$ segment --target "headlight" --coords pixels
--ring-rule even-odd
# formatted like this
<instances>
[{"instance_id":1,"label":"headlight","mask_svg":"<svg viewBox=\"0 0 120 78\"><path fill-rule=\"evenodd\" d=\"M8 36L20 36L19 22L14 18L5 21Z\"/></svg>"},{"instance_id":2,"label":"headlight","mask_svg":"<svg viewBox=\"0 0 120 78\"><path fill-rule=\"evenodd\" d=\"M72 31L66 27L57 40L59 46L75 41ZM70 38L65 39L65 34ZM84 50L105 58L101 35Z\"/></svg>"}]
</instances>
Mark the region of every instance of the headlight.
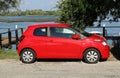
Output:
<instances>
[{"instance_id":1,"label":"headlight","mask_svg":"<svg viewBox=\"0 0 120 78\"><path fill-rule=\"evenodd\" d=\"M102 45L105 46L108 44L106 42L102 42Z\"/></svg>"},{"instance_id":2,"label":"headlight","mask_svg":"<svg viewBox=\"0 0 120 78\"><path fill-rule=\"evenodd\" d=\"M106 46L108 44L106 42L99 39L96 39L93 41L102 43L103 46Z\"/></svg>"}]
</instances>

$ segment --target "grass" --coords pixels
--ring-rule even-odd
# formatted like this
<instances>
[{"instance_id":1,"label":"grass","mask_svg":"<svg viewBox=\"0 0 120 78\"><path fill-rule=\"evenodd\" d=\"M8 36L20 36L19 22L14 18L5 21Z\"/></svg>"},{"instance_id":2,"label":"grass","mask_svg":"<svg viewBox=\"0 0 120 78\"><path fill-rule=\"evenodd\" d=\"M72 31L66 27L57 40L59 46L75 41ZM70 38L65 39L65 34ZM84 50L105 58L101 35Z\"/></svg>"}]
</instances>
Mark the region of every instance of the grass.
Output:
<instances>
[{"instance_id":1,"label":"grass","mask_svg":"<svg viewBox=\"0 0 120 78\"><path fill-rule=\"evenodd\" d=\"M0 49L0 59L19 59L19 57L16 50L6 50L2 49L1 51Z\"/></svg>"}]
</instances>

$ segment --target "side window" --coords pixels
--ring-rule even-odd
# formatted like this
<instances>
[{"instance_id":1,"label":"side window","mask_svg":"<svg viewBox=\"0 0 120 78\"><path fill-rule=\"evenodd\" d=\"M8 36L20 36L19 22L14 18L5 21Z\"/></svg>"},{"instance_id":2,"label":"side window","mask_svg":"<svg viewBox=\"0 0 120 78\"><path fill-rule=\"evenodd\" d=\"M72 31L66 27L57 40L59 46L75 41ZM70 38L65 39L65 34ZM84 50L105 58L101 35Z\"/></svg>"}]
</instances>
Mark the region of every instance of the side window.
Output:
<instances>
[{"instance_id":1,"label":"side window","mask_svg":"<svg viewBox=\"0 0 120 78\"><path fill-rule=\"evenodd\" d=\"M66 34L75 34L72 30L65 28L56 28L57 31L55 32Z\"/></svg>"},{"instance_id":2,"label":"side window","mask_svg":"<svg viewBox=\"0 0 120 78\"><path fill-rule=\"evenodd\" d=\"M33 34L36 36L47 36L47 28L39 28L35 29L35 30Z\"/></svg>"},{"instance_id":3,"label":"side window","mask_svg":"<svg viewBox=\"0 0 120 78\"><path fill-rule=\"evenodd\" d=\"M68 28L63 28L55 27L51 27L50 29L50 33L52 37L58 37L67 38L71 38L73 34L74 34L76 33L72 30Z\"/></svg>"}]
</instances>

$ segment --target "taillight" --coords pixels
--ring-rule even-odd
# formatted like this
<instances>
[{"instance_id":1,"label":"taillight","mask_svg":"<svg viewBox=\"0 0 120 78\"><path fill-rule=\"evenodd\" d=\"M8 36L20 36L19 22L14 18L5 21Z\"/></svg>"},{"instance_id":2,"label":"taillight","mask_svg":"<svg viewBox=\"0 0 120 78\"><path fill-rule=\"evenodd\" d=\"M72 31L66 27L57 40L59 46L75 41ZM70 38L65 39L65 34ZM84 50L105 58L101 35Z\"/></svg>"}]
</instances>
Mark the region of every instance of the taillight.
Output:
<instances>
[{"instance_id":1,"label":"taillight","mask_svg":"<svg viewBox=\"0 0 120 78\"><path fill-rule=\"evenodd\" d=\"M25 37L26 36L21 36L19 40L21 42Z\"/></svg>"}]
</instances>

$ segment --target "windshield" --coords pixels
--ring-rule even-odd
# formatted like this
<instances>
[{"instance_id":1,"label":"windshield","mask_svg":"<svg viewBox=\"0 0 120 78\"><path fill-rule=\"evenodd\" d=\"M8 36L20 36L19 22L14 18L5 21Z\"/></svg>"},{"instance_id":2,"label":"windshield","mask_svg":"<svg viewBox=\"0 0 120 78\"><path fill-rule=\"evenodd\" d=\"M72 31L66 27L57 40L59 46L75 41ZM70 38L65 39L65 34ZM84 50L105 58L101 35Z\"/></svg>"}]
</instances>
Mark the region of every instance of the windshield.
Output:
<instances>
[{"instance_id":1,"label":"windshield","mask_svg":"<svg viewBox=\"0 0 120 78\"><path fill-rule=\"evenodd\" d=\"M77 29L70 27L73 29L84 36L87 37L91 36L92 34L89 33L85 31Z\"/></svg>"}]
</instances>

